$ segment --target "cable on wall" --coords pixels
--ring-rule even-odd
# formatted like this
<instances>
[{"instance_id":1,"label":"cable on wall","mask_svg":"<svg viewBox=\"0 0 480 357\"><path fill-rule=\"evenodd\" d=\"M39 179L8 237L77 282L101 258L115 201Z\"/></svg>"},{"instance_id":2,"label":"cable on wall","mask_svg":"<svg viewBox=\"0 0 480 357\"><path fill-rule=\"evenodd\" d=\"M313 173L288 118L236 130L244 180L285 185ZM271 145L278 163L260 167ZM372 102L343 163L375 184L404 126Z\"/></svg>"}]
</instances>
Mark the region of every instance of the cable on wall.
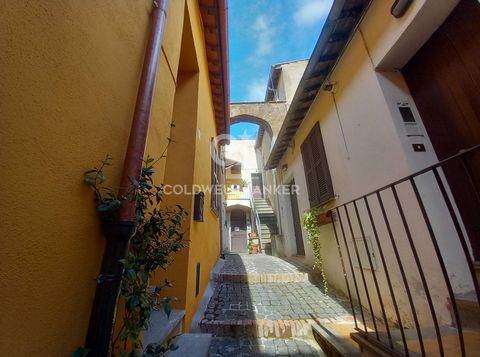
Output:
<instances>
[{"instance_id":1,"label":"cable on wall","mask_svg":"<svg viewBox=\"0 0 480 357\"><path fill-rule=\"evenodd\" d=\"M347 155L347 159L350 160L350 155L347 143L346 138L343 127L337 104L334 91L332 89L331 93L334 104L337 117L340 127Z\"/></svg>"}]
</instances>

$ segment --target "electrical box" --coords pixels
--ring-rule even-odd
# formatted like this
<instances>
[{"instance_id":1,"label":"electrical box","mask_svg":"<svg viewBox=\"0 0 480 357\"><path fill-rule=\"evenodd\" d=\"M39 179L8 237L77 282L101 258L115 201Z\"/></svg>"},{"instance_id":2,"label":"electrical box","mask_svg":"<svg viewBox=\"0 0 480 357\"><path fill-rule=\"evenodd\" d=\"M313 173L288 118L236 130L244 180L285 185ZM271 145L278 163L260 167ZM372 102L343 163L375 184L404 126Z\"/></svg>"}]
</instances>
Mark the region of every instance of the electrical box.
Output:
<instances>
[{"instance_id":1,"label":"electrical box","mask_svg":"<svg viewBox=\"0 0 480 357\"><path fill-rule=\"evenodd\" d=\"M195 221L203 222L204 220L204 192L196 192L194 198L194 212L193 217Z\"/></svg>"}]
</instances>

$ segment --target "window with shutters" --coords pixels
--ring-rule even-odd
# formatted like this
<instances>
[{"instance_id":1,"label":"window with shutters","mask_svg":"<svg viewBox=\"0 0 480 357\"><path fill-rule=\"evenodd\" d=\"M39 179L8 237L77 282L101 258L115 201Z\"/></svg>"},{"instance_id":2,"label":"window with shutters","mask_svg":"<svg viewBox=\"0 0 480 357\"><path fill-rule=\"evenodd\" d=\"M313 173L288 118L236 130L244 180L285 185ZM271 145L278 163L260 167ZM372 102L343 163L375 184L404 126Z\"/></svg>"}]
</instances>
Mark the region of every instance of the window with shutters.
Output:
<instances>
[{"instance_id":1,"label":"window with shutters","mask_svg":"<svg viewBox=\"0 0 480 357\"><path fill-rule=\"evenodd\" d=\"M319 123L317 122L301 146L301 150L304 167L308 193L310 203L310 207L315 207L321 205L334 198L334 194L326 156L320 129Z\"/></svg>"}]
</instances>

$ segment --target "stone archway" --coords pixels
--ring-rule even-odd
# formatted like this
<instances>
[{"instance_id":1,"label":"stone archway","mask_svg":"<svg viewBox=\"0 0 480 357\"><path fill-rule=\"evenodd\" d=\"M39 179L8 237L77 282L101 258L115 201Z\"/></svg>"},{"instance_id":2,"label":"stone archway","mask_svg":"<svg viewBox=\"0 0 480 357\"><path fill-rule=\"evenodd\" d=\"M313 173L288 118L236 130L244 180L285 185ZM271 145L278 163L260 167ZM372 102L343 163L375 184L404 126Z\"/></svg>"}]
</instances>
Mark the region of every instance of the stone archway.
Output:
<instances>
[{"instance_id":1,"label":"stone archway","mask_svg":"<svg viewBox=\"0 0 480 357\"><path fill-rule=\"evenodd\" d=\"M259 117L253 115L247 114L241 114L230 118L230 124L233 125L242 122L246 122L255 124L259 125L260 129L262 129L268 133L271 137L273 136L273 132L272 128L269 123L265 120Z\"/></svg>"},{"instance_id":2,"label":"stone archway","mask_svg":"<svg viewBox=\"0 0 480 357\"><path fill-rule=\"evenodd\" d=\"M241 103L230 103L230 119L231 125L242 122L247 122L256 124L260 126L259 131L259 137L265 132L272 138L273 142L277 136L282 124L287 111L287 104L284 102L245 102Z\"/></svg>"}]
</instances>

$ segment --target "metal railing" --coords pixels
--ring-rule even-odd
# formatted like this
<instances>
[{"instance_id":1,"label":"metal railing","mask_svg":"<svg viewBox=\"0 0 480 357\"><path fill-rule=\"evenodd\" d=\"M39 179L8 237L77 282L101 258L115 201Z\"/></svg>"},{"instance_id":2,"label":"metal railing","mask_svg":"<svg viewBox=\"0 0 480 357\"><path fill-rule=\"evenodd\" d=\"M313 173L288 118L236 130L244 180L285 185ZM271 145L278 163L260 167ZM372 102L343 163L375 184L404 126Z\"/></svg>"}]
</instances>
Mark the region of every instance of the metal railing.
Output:
<instances>
[{"instance_id":1,"label":"metal railing","mask_svg":"<svg viewBox=\"0 0 480 357\"><path fill-rule=\"evenodd\" d=\"M447 319L445 314L448 301L462 356L466 355L464 332L456 296L456 289L471 289L475 294L480 307L480 290L475 271L468 234L447 179L453 165L458 175L459 168L476 206L480 222L480 194L471 159L480 159L480 144L404 178L337 207L331 210L333 229L342 266L356 330L360 335L395 354L411 356L414 350L412 340L416 341L416 352L425 355L445 356L445 342L444 333ZM436 351L431 355L431 342L426 349L425 338L436 340ZM381 263L377 269L377 252Z\"/></svg>"},{"instance_id":2,"label":"metal railing","mask_svg":"<svg viewBox=\"0 0 480 357\"><path fill-rule=\"evenodd\" d=\"M247 187L249 187L250 201L251 207L255 220L256 231L258 236L259 248L260 253L262 250L262 238L261 240L262 234L260 218L254 201L253 188L251 184Z\"/></svg>"},{"instance_id":3,"label":"metal railing","mask_svg":"<svg viewBox=\"0 0 480 357\"><path fill-rule=\"evenodd\" d=\"M246 190L242 191L235 191L227 192L226 194L226 198L229 199L240 199L251 200L251 194L249 190Z\"/></svg>"}]
</instances>

